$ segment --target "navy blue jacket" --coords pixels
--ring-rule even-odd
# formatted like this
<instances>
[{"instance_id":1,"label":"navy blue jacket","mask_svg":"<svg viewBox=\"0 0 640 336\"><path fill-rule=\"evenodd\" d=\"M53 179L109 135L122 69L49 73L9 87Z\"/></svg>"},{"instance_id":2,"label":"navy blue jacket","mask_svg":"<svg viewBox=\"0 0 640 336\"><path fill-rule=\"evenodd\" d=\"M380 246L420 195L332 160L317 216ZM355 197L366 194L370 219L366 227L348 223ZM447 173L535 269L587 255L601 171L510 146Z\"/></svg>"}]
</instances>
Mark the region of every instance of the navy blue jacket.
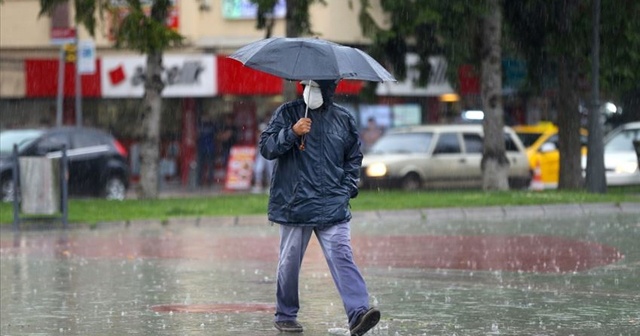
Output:
<instances>
[{"instance_id":1,"label":"navy blue jacket","mask_svg":"<svg viewBox=\"0 0 640 336\"><path fill-rule=\"evenodd\" d=\"M305 137L305 151L298 149L302 139L293 132L292 127L299 119L304 117L306 105L302 99L283 104L275 112L269 124L260 136L259 151L266 159L276 159L272 177L268 210L268 221L284 225L313 226L322 227L348 222L351 218L349 200L358 195L357 182L362 159L358 129L354 118L345 108L331 102L333 90L329 94L323 90L324 104L316 110L309 110L308 117L312 120L311 131Z\"/></svg>"}]
</instances>

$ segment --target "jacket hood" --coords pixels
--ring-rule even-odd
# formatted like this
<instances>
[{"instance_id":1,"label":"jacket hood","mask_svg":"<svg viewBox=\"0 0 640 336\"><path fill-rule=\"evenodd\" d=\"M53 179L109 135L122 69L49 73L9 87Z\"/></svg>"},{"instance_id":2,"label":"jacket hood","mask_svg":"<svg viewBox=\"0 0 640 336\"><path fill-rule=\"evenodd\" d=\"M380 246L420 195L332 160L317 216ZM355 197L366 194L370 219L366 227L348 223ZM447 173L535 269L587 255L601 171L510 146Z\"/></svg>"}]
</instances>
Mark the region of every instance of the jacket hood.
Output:
<instances>
[{"instance_id":1,"label":"jacket hood","mask_svg":"<svg viewBox=\"0 0 640 336\"><path fill-rule=\"evenodd\" d=\"M323 101L323 107L329 106L333 103L333 99L339 80L312 80L317 83L320 89L322 95ZM305 81L304 81L300 84L305 85Z\"/></svg>"}]
</instances>

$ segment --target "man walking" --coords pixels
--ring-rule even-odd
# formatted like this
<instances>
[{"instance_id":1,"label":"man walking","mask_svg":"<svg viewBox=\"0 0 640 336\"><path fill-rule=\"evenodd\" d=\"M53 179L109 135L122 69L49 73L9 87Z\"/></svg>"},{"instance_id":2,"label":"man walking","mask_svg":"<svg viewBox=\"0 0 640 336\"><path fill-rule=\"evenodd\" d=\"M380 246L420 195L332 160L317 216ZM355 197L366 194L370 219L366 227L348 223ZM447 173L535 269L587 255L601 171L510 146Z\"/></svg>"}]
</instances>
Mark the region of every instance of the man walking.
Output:
<instances>
[{"instance_id":1,"label":"man walking","mask_svg":"<svg viewBox=\"0 0 640 336\"><path fill-rule=\"evenodd\" d=\"M335 80L304 81L303 98L281 105L260 137L259 150L263 157L276 160L269 199L268 214L269 221L280 224L280 247L277 279L275 327L282 332L302 332L304 327L296 320L299 309L299 277L302 260L311 237L314 233L318 240L343 303L348 319L351 335L358 336L363 335L377 324L380 318L380 310L369 306L369 296L365 281L354 262L350 240L350 225L351 215L349 201L358 195L357 183L362 160L359 136L355 119L345 108L333 103L333 98L337 84Z\"/></svg>"}]
</instances>

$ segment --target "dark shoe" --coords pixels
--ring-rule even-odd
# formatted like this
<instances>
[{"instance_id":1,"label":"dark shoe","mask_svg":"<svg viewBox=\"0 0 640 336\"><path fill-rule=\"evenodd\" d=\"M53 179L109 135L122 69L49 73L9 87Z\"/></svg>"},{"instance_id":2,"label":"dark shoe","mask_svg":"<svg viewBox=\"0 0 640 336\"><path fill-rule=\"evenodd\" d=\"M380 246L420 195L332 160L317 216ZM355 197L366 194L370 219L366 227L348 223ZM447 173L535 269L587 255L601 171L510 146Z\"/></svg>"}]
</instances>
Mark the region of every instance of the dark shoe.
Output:
<instances>
[{"instance_id":1,"label":"dark shoe","mask_svg":"<svg viewBox=\"0 0 640 336\"><path fill-rule=\"evenodd\" d=\"M375 326L379 322L381 315L379 310L375 308L371 308L356 319L356 322L350 330L351 336L362 336Z\"/></svg>"},{"instance_id":2,"label":"dark shoe","mask_svg":"<svg viewBox=\"0 0 640 336\"><path fill-rule=\"evenodd\" d=\"M277 329L282 332L300 333L303 332L303 328L301 324L296 321L278 321L274 322L274 324Z\"/></svg>"}]
</instances>

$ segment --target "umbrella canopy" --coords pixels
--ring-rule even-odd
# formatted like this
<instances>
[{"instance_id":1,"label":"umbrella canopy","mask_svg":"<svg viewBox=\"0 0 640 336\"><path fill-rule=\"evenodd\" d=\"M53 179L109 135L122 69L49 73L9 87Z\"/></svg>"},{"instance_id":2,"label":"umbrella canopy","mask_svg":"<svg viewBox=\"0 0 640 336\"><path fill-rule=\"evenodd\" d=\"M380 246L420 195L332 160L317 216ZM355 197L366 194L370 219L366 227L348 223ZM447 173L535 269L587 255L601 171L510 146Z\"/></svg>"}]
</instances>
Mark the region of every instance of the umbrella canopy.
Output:
<instances>
[{"instance_id":1,"label":"umbrella canopy","mask_svg":"<svg viewBox=\"0 0 640 336\"><path fill-rule=\"evenodd\" d=\"M343 79L362 80L378 82L395 81L397 80L373 58L361 50L316 38L292 38L274 37L253 42L239 49L229 57L243 63L245 66L289 80L322 80Z\"/></svg>"}]
</instances>

